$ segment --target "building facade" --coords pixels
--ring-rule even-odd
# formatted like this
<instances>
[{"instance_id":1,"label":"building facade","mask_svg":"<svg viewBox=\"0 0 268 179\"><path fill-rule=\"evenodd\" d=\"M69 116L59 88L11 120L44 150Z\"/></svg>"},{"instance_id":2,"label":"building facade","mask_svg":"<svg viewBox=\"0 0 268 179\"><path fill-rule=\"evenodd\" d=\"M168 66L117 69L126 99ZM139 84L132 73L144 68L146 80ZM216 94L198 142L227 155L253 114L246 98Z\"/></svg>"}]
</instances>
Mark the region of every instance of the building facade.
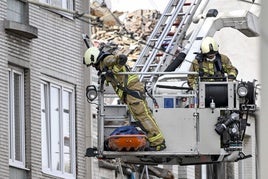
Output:
<instances>
[{"instance_id":1,"label":"building facade","mask_svg":"<svg viewBox=\"0 0 268 179\"><path fill-rule=\"evenodd\" d=\"M0 77L1 81L0 88L0 117L0 178L24 179L35 178L88 178L90 171L85 158L86 142L86 121L90 119L85 112L87 102L84 95L85 84L89 83L89 72L82 63L83 53L86 48L82 40L81 34L89 32L89 19L80 20L75 17L74 11L89 12L89 0L80 1L66 0L44 0L29 2L14 0L0 0ZM45 5L39 5L33 2L43 3Z\"/></svg>"}]
</instances>

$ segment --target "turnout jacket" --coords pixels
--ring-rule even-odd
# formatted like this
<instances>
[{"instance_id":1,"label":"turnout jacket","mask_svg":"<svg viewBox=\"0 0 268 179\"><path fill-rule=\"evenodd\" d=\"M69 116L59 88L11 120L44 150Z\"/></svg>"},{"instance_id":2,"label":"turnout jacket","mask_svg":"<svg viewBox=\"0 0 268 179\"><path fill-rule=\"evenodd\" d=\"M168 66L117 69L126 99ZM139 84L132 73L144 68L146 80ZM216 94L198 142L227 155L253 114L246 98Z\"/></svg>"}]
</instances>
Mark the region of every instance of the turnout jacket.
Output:
<instances>
[{"instance_id":1,"label":"turnout jacket","mask_svg":"<svg viewBox=\"0 0 268 179\"><path fill-rule=\"evenodd\" d=\"M202 77L224 77L225 72L228 76L233 75L231 76L236 77L238 73L237 69L233 66L230 60L226 55L221 54L217 53L219 54L216 54L216 59L213 61L209 61L205 59L207 58L198 59L194 59L190 68L190 71L193 72L198 72L199 74L197 77L197 75L188 75L188 83L189 87L196 88L198 84L198 77L199 76Z\"/></svg>"},{"instance_id":2,"label":"turnout jacket","mask_svg":"<svg viewBox=\"0 0 268 179\"><path fill-rule=\"evenodd\" d=\"M125 101L125 97L126 93L129 94L132 92L140 92L140 95L144 95L144 84L139 81L139 77L138 76L133 74L125 75L119 75L116 73L121 72L125 72L129 71L126 65L121 65L119 64L119 60L120 60L118 56L111 55L107 55L107 56L100 60L98 67L100 71L104 72L105 71L107 72L106 79L107 82L111 83L115 91L122 101Z\"/></svg>"}]
</instances>

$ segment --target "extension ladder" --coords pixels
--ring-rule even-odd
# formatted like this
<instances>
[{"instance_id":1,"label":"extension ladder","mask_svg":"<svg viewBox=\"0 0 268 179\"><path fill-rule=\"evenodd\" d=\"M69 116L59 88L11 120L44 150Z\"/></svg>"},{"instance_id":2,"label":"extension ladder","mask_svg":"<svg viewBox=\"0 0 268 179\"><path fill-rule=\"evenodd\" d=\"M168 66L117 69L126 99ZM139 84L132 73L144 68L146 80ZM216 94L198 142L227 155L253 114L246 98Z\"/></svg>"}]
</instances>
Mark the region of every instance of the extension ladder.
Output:
<instances>
[{"instance_id":1,"label":"extension ladder","mask_svg":"<svg viewBox=\"0 0 268 179\"><path fill-rule=\"evenodd\" d=\"M192 21L193 16L199 5L202 0L171 0L168 4L160 18L153 31L149 37L139 57L134 65L132 69L133 72L160 72L165 70L165 69L171 62L175 57L178 51L185 36L186 32ZM157 75L153 75L142 74L140 77L140 81L145 82L147 81L154 82L157 80Z\"/></svg>"}]
</instances>

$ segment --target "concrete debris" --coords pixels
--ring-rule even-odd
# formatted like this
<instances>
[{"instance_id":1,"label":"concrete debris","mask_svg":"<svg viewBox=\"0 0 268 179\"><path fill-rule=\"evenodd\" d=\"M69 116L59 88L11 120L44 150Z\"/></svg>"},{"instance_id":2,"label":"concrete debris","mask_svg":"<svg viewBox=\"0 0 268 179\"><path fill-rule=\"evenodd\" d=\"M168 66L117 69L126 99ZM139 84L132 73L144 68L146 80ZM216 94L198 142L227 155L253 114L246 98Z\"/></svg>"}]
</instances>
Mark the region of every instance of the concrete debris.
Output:
<instances>
[{"instance_id":1,"label":"concrete debris","mask_svg":"<svg viewBox=\"0 0 268 179\"><path fill-rule=\"evenodd\" d=\"M116 19L124 13L122 12L114 11L112 14L109 9L104 5L99 3L100 2L95 1L90 4L90 14L97 17L101 20L104 26L109 26L120 25ZM102 24L98 24L101 25L103 25Z\"/></svg>"},{"instance_id":2,"label":"concrete debris","mask_svg":"<svg viewBox=\"0 0 268 179\"><path fill-rule=\"evenodd\" d=\"M95 1L91 5L91 15L97 16L103 21L103 26L92 26L91 33L91 41L96 47L101 43L112 43L118 45L118 50L114 53L123 53L128 55L128 62L130 66L136 61L146 41L153 30L157 22L161 15L159 11L155 10L137 10L133 12L110 12L110 10Z\"/></svg>"}]
</instances>

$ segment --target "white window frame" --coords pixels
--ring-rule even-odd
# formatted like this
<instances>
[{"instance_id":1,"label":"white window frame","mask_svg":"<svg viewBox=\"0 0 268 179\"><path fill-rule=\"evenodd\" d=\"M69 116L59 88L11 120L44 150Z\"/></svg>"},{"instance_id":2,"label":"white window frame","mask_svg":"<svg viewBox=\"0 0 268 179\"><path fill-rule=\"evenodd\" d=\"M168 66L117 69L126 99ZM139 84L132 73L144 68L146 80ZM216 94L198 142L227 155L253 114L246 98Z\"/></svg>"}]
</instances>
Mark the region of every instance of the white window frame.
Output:
<instances>
[{"instance_id":1,"label":"white window frame","mask_svg":"<svg viewBox=\"0 0 268 179\"><path fill-rule=\"evenodd\" d=\"M53 5L53 0L38 0L42 3L45 3L50 5L53 6L61 8L66 9L73 11L74 9L74 0L61 0L62 4L61 2L61 6L59 6Z\"/></svg>"},{"instance_id":2,"label":"white window frame","mask_svg":"<svg viewBox=\"0 0 268 179\"><path fill-rule=\"evenodd\" d=\"M25 128L24 99L24 74L23 70L18 68L12 67L11 67L7 70L9 70L9 88L8 86L9 93L8 97L9 105L9 134L8 132L9 138L9 165L20 168L25 168ZM20 150L21 160L16 160L15 155L15 149L16 145L15 143L16 141L15 136L17 132L16 130L15 132L15 122L14 92L14 74L16 74L20 76L20 82L19 86L20 88L19 95L20 101L19 108L19 112L20 120L19 118L20 124L20 145L21 149Z\"/></svg>"},{"instance_id":3,"label":"white window frame","mask_svg":"<svg viewBox=\"0 0 268 179\"><path fill-rule=\"evenodd\" d=\"M53 80L49 78L50 79L43 79L40 87L45 89L45 85L48 91L44 90L45 110L46 126L48 126L47 128L43 126L41 130L47 129L47 149L44 151L48 153L44 156L42 155L42 171L47 174L59 177L70 178L75 178L76 176L76 155L75 147L76 149L75 142L75 101L74 97L75 93L75 89L73 85L67 84L63 82L59 82L58 80ZM60 107L60 111L59 118L61 126L63 126L63 112L62 99L63 91L67 91L71 94L70 101L70 121L69 125L70 129L70 135L71 139L70 140L71 144L70 148L71 154L70 156L71 160L71 172L73 173L68 173L64 171L64 168L62 164L64 163L64 141L62 140L60 142L60 164L61 168L60 170L56 170L52 168L52 157L51 138L52 133L50 129L51 121L51 116L50 118L51 113L50 109L51 105L50 106L51 102L50 98L51 98L50 92L52 87L57 87L55 88L60 89L59 103ZM60 139L64 139L63 138L63 133L64 129L62 127L59 129L60 135ZM48 168L43 162L46 162L44 161L48 161ZM42 142L42 148L44 147ZM44 157L47 157L47 159L44 159ZM42 136L43 134L44 131L42 131ZM42 153L43 154L44 150Z\"/></svg>"}]
</instances>

